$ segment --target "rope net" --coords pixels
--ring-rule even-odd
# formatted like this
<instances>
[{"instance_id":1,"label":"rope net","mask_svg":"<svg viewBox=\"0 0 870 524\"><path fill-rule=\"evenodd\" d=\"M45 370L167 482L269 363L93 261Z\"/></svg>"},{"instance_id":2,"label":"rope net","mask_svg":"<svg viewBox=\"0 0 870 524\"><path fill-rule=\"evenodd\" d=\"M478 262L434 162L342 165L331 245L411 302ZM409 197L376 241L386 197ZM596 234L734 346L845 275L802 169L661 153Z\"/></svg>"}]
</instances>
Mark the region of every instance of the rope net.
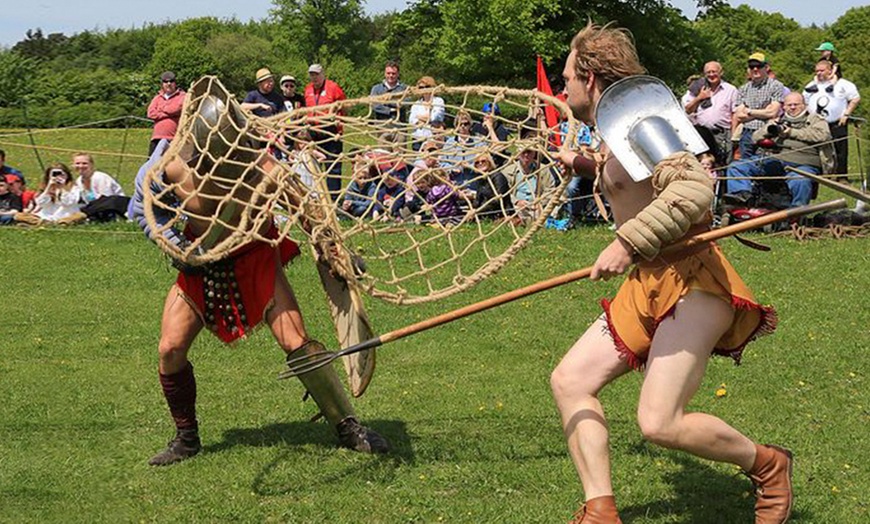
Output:
<instances>
[{"instance_id":1,"label":"rope net","mask_svg":"<svg viewBox=\"0 0 870 524\"><path fill-rule=\"evenodd\" d=\"M307 234L319 255L340 276L372 296L395 303L416 303L434 300L465 290L502 268L560 206L569 180L547 154L554 134L541 123L544 104L554 105L568 123L565 142L573 143L578 126L564 102L539 92L482 86L413 88L401 93L336 102L329 105L303 108L264 119L245 113L215 77L205 77L191 86L176 136L160 161L146 174L145 215L157 244L170 256L196 266L225 258L253 239L275 245L292 234ZM377 120L374 107L390 105L404 118ZM443 110L448 127L429 124L430 112ZM173 233L186 230L191 242L172 242ZM482 136L472 135L465 122L480 124ZM497 105L500 111L483 113L484 104ZM408 123L407 114L420 116L419 123Z\"/></svg>"}]
</instances>

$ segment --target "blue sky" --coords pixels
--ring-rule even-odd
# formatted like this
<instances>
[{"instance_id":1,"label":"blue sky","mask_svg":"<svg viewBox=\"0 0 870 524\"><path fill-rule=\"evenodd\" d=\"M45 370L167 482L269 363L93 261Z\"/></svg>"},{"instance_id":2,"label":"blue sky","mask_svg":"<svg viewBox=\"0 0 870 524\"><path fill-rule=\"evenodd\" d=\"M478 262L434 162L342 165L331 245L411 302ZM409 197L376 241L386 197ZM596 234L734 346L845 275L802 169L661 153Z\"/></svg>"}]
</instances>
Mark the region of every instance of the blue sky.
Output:
<instances>
[{"instance_id":1,"label":"blue sky","mask_svg":"<svg viewBox=\"0 0 870 524\"><path fill-rule=\"evenodd\" d=\"M203 16L234 17L243 21L265 18L272 5L271 0L188 0L166 3L149 0L34 0L33 5L26 1L8 0L0 10L0 46L8 47L23 39L27 30L40 27L45 34L60 32L70 35L84 30L139 27L147 22L160 22ZM805 25L831 23L851 7L863 5L865 0L827 0L823 3L805 0L785 2L781 0L753 0L741 1L731 0L732 5L746 3L757 9L772 12L786 8L782 13ZM405 9L407 0L370 0L365 3L367 13L375 13ZM670 0L674 6L681 9L691 19L695 14L695 0Z\"/></svg>"}]
</instances>

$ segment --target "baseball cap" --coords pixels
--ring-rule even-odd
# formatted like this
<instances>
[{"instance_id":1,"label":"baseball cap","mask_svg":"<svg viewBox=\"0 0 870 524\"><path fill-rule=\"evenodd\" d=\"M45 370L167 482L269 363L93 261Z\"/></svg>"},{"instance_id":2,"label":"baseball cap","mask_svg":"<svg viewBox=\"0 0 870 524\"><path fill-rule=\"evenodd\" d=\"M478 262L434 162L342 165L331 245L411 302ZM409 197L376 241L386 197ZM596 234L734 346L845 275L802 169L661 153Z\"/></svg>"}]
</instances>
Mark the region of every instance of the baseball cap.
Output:
<instances>
[{"instance_id":1,"label":"baseball cap","mask_svg":"<svg viewBox=\"0 0 870 524\"><path fill-rule=\"evenodd\" d=\"M323 67L321 64L315 63L310 65L308 69L308 73L323 73Z\"/></svg>"},{"instance_id":2,"label":"baseball cap","mask_svg":"<svg viewBox=\"0 0 870 524\"><path fill-rule=\"evenodd\" d=\"M500 115L500 109L498 105L496 104L490 103L488 102L483 105L482 112L487 114L492 113L496 115Z\"/></svg>"},{"instance_id":3,"label":"baseball cap","mask_svg":"<svg viewBox=\"0 0 870 524\"><path fill-rule=\"evenodd\" d=\"M748 65L766 65L767 63L766 54L759 52L757 52L750 55L748 59Z\"/></svg>"},{"instance_id":4,"label":"baseball cap","mask_svg":"<svg viewBox=\"0 0 870 524\"><path fill-rule=\"evenodd\" d=\"M824 42L818 46L815 50L818 51L824 51L837 52L837 50L834 45L830 42Z\"/></svg>"},{"instance_id":5,"label":"baseball cap","mask_svg":"<svg viewBox=\"0 0 870 524\"><path fill-rule=\"evenodd\" d=\"M5 181L7 184L11 184L17 181L24 183L23 177L13 173L9 173L4 176Z\"/></svg>"},{"instance_id":6,"label":"baseball cap","mask_svg":"<svg viewBox=\"0 0 870 524\"><path fill-rule=\"evenodd\" d=\"M286 82L291 82L295 84L296 84L296 78L290 75L283 75L281 78L279 83L282 85Z\"/></svg>"},{"instance_id":7,"label":"baseball cap","mask_svg":"<svg viewBox=\"0 0 870 524\"><path fill-rule=\"evenodd\" d=\"M174 72L170 71L166 71L162 73L160 77L161 81L167 81L167 82L176 80L176 76Z\"/></svg>"},{"instance_id":8,"label":"baseball cap","mask_svg":"<svg viewBox=\"0 0 870 524\"><path fill-rule=\"evenodd\" d=\"M256 82L259 83L270 78L274 78L272 72L267 68L260 68L256 73Z\"/></svg>"}]
</instances>

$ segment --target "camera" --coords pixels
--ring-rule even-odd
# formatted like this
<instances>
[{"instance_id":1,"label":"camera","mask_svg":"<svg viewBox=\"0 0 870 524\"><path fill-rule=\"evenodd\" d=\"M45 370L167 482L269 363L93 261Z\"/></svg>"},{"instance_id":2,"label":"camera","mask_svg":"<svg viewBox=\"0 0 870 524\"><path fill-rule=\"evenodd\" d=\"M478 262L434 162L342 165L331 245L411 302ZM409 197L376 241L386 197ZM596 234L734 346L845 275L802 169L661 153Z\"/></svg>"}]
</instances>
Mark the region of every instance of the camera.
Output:
<instances>
[{"instance_id":1,"label":"camera","mask_svg":"<svg viewBox=\"0 0 870 524\"><path fill-rule=\"evenodd\" d=\"M778 137L782 132L784 128L781 124L775 123L767 126L767 135L772 138Z\"/></svg>"},{"instance_id":2,"label":"camera","mask_svg":"<svg viewBox=\"0 0 870 524\"><path fill-rule=\"evenodd\" d=\"M55 178L64 177L67 175L66 174L63 170L59 169L52 169L49 173L50 177Z\"/></svg>"}]
</instances>

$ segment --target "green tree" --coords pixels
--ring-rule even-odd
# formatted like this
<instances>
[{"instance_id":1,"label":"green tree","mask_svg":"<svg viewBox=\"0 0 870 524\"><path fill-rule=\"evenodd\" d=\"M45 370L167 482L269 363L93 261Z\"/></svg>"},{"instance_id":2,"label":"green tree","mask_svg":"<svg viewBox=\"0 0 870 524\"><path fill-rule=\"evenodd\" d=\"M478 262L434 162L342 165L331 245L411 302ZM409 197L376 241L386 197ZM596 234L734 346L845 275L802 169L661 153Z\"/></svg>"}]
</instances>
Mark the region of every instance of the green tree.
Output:
<instances>
[{"instance_id":1,"label":"green tree","mask_svg":"<svg viewBox=\"0 0 870 524\"><path fill-rule=\"evenodd\" d=\"M870 87L870 56L867 52L870 47L870 6L851 8L843 15L829 28L833 38L832 40L839 50L838 57L842 63L845 77L856 84L859 90L864 90L866 96L867 91ZM862 114L868 114L865 103L858 106Z\"/></svg>"},{"instance_id":2,"label":"green tree","mask_svg":"<svg viewBox=\"0 0 870 524\"><path fill-rule=\"evenodd\" d=\"M13 50L0 50L0 71L4 71L0 78L0 107L9 107L15 105L27 96L31 88L32 80L36 75L37 64L35 60L28 58Z\"/></svg>"},{"instance_id":3,"label":"green tree","mask_svg":"<svg viewBox=\"0 0 870 524\"><path fill-rule=\"evenodd\" d=\"M307 62L327 62L331 56L342 56L356 62L362 63L372 58L369 43L365 37L369 32L360 0L273 0L274 7L270 12L276 32L273 36L278 51L300 57Z\"/></svg>"}]
</instances>

